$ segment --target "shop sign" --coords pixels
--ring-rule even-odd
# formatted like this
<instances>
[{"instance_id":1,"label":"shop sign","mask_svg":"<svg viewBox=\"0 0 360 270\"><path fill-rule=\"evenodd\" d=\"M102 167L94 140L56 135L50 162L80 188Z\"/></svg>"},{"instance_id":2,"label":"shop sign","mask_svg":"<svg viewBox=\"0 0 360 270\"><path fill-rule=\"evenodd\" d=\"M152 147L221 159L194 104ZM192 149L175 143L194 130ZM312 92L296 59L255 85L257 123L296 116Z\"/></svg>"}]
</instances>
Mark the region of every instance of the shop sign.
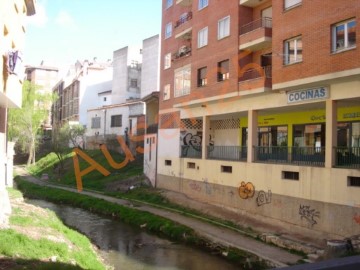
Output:
<instances>
[{"instance_id":1,"label":"shop sign","mask_svg":"<svg viewBox=\"0 0 360 270\"><path fill-rule=\"evenodd\" d=\"M324 99L328 98L328 89L325 87L320 87L316 88L308 89L292 91L287 93L287 102L290 103L294 103L313 100Z\"/></svg>"}]
</instances>

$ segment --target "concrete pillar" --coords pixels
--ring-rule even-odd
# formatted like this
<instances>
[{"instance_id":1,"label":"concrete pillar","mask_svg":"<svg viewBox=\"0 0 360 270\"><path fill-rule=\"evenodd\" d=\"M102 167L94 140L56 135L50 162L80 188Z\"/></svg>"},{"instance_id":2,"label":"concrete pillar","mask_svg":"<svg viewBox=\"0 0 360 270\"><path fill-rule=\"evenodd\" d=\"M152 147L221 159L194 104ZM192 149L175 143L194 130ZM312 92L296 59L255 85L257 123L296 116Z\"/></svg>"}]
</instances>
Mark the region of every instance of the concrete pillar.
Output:
<instances>
[{"instance_id":1,"label":"concrete pillar","mask_svg":"<svg viewBox=\"0 0 360 270\"><path fill-rule=\"evenodd\" d=\"M336 101L330 100L326 100L326 133L325 154L325 167L328 168L332 168L335 163L335 153L334 149L337 145L337 105Z\"/></svg>"},{"instance_id":2,"label":"concrete pillar","mask_svg":"<svg viewBox=\"0 0 360 270\"><path fill-rule=\"evenodd\" d=\"M208 116L203 116L203 130L202 147L202 159L206 159L207 157L207 147L209 146L210 134L210 117Z\"/></svg>"},{"instance_id":3,"label":"concrete pillar","mask_svg":"<svg viewBox=\"0 0 360 270\"><path fill-rule=\"evenodd\" d=\"M8 142L7 145L7 157L6 174L5 183L7 187L13 187L13 158L15 154L14 148L15 144L14 142Z\"/></svg>"},{"instance_id":4,"label":"concrete pillar","mask_svg":"<svg viewBox=\"0 0 360 270\"><path fill-rule=\"evenodd\" d=\"M254 149L253 151L253 146L257 146L258 142L258 112L254 110L249 110L248 113L248 136L247 155L247 162L251 163L255 160Z\"/></svg>"}]
</instances>

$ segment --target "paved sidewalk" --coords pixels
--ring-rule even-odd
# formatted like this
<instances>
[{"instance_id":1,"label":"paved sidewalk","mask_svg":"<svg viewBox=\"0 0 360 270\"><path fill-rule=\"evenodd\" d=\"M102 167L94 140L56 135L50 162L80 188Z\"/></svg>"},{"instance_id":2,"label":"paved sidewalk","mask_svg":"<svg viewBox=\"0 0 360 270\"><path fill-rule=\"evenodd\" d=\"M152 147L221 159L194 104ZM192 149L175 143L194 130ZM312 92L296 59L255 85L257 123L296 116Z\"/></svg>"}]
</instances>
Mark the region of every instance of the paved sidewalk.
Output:
<instances>
[{"instance_id":1,"label":"paved sidewalk","mask_svg":"<svg viewBox=\"0 0 360 270\"><path fill-rule=\"evenodd\" d=\"M130 201L125 200L103 195L95 192L82 191L82 194L98 198L104 199L104 200L128 207L133 207L140 210L145 211L170 219L193 229L198 234L214 242L224 246L234 247L254 254L261 258L270 262L276 267L283 267L297 263L302 257L290 253L285 250L272 246L243 235L229 228L216 226L195 218L188 217L174 211L154 207L142 203L134 207ZM36 178L28 174L24 168L18 167L16 169L17 174L21 176L28 181L41 185L65 190L77 193L78 192L75 188L65 187L47 183Z\"/></svg>"}]
</instances>

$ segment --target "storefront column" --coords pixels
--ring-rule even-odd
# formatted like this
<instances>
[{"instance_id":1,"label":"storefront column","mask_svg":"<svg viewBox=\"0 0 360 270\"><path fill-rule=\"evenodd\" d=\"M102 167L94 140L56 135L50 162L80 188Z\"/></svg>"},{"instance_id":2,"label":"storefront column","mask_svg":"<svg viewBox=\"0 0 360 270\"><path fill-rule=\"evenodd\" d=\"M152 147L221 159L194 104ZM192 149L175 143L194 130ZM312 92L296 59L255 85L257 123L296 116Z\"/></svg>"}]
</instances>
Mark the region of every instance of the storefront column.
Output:
<instances>
[{"instance_id":1,"label":"storefront column","mask_svg":"<svg viewBox=\"0 0 360 270\"><path fill-rule=\"evenodd\" d=\"M255 155L253 147L258 145L258 112L254 110L249 110L248 113L248 135L247 154L247 162L252 163L255 159Z\"/></svg>"},{"instance_id":2,"label":"storefront column","mask_svg":"<svg viewBox=\"0 0 360 270\"><path fill-rule=\"evenodd\" d=\"M207 148L209 144L210 132L210 117L208 116L203 116L203 130L202 147L202 159L206 159L207 157Z\"/></svg>"},{"instance_id":3,"label":"storefront column","mask_svg":"<svg viewBox=\"0 0 360 270\"><path fill-rule=\"evenodd\" d=\"M326 132L325 153L325 167L328 168L332 168L335 163L335 153L334 149L337 145L337 105L336 101L331 100L327 100L326 103Z\"/></svg>"}]
</instances>

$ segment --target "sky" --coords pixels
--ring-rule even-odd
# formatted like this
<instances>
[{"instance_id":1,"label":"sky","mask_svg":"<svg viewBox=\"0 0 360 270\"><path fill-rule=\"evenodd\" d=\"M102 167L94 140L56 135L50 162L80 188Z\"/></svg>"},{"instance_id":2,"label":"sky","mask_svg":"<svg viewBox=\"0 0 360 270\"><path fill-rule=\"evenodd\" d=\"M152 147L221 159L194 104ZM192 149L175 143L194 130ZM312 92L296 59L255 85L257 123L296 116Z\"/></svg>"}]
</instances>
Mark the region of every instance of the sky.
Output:
<instances>
[{"instance_id":1,"label":"sky","mask_svg":"<svg viewBox=\"0 0 360 270\"><path fill-rule=\"evenodd\" d=\"M27 18L25 41L25 47L23 56L24 64L33 65L39 65L43 60L46 65L56 66L60 68L65 68L79 60L93 60L94 56L99 61L105 61L112 58L114 51L127 46L131 48L140 48L143 40L160 33L161 21L161 0L36 0L36 15Z\"/></svg>"}]
</instances>

